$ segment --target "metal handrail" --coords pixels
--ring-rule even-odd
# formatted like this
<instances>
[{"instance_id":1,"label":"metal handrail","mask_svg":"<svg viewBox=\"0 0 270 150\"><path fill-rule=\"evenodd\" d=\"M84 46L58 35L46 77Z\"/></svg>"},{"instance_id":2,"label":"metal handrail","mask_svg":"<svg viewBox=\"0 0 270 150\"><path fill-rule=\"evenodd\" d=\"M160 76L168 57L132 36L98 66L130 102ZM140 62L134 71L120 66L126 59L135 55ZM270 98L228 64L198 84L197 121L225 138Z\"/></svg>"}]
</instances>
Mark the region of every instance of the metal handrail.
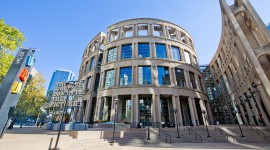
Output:
<instances>
[{"instance_id":1,"label":"metal handrail","mask_svg":"<svg viewBox=\"0 0 270 150\"><path fill-rule=\"evenodd\" d=\"M189 135L191 135L190 132L191 130L195 135L195 139L198 140L197 137L197 135L200 139L202 144L202 139L201 135L200 135L194 131L192 130L188 127L186 127L189 131Z\"/></svg>"},{"instance_id":2,"label":"metal handrail","mask_svg":"<svg viewBox=\"0 0 270 150\"><path fill-rule=\"evenodd\" d=\"M215 126L215 131L217 127L220 131L220 132L222 136L222 132L224 132L227 139L228 140L229 135L233 140L235 144L235 137L223 130L219 127L217 126Z\"/></svg>"},{"instance_id":3,"label":"metal handrail","mask_svg":"<svg viewBox=\"0 0 270 150\"><path fill-rule=\"evenodd\" d=\"M266 137L266 136L270 138L270 135L269 135L265 133L261 130L254 126L251 126L253 132L253 128L255 128L257 132L258 135L260 135L259 131L260 132L263 134L265 141L267 140Z\"/></svg>"},{"instance_id":4,"label":"metal handrail","mask_svg":"<svg viewBox=\"0 0 270 150\"><path fill-rule=\"evenodd\" d=\"M170 141L170 143L172 143L171 139L171 135L162 130L161 129L160 127L159 130L159 137L161 132L165 133L166 137L166 143L167 141L167 137L169 137Z\"/></svg>"}]
</instances>

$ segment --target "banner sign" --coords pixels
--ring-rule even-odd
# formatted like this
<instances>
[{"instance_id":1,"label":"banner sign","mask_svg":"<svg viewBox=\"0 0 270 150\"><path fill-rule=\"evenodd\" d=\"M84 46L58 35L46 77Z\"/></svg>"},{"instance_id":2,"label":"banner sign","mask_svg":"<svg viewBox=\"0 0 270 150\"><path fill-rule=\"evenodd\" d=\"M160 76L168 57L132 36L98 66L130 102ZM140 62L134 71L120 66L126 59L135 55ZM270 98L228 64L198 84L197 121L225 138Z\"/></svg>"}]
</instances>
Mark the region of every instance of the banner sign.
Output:
<instances>
[{"instance_id":1,"label":"banner sign","mask_svg":"<svg viewBox=\"0 0 270 150\"><path fill-rule=\"evenodd\" d=\"M83 99L84 90L84 82L82 81L74 81L75 87L72 88L69 92L66 86L66 82L59 82L56 84L54 92L51 100L50 103L46 103L44 106L45 108L56 107L64 107L66 98L68 98L67 106L69 107L74 106L80 106Z\"/></svg>"}]
</instances>

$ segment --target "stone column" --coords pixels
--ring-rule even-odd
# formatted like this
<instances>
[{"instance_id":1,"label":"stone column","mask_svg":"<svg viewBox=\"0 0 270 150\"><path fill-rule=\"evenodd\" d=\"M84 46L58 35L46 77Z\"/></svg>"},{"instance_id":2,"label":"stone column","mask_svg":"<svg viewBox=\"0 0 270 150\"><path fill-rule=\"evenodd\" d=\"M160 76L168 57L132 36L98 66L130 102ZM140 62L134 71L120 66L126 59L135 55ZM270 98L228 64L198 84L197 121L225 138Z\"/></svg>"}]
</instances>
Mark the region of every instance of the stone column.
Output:
<instances>
[{"instance_id":1,"label":"stone column","mask_svg":"<svg viewBox=\"0 0 270 150\"><path fill-rule=\"evenodd\" d=\"M111 115L110 120L111 121L113 122L116 116L115 117L116 114L114 113L118 110L115 110L115 101L114 103L115 99L116 99L120 100L118 98L118 96L112 96L111 101L111 110L110 115L111 113L110 117ZM116 120L117 122L117 117ZM118 102L119 104L119 100Z\"/></svg>"},{"instance_id":2,"label":"stone column","mask_svg":"<svg viewBox=\"0 0 270 150\"><path fill-rule=\"evenodd\" d=\"M214 124L213 117L211 110L211 109L210 105L208 101L205 101L207 113L208 115L208 120L212 126Z\"/></svg>"},{"instance_id":3,"label":"stone column","mask_svg":"<svg viewBox=\"0 0 270 150\"><path fill-rule=\"evenodd\" d=\"M155 99L155 94L152 94L152 98L151 109L151 115L153 123L154 122L158 122L156 121L157 115L156 103L157 103Z\"/></svg>"},{"instance_id":4,"label":"stone column","mask_svg":"<svg viewBox=\"0 0 270 150\"><path fill-rule=\"evenodd\" d=\"M179 47L181 57L181 61L186 62L184 54L184 50L180 48Z\"/></svg>"},{"instance_id":5,"label":"stone column","mask_svg":"<svg viewBox=\"0 0 270 150\"><path fill-rule=\"evenodd\" d=\"M183 125L182 112L180 104L180 99L178 95L176 96L175 97L176 103L176 107L178 110L178 121L180 125Z\"/></svg>"},{"instance_id":6,"label":"stone column","mask_svg":"<svg viewBox=\"0 0 270 150\"><path fill-rule=\"evenodd\" d=\"M153 24L148 24L148 36L151 35L149 36L153 36Z\"/></svg>"},{"instance_id":7,"label":"stone column","mask_svg":"<svg viewBox=\"0 0 270 150\"><path fill-rule=\"evenodd\" d=\"M195 120L195 124L193 125L197 125L196 122L196 120L199 121L198 116L199 115L200 115L202 114L198 114L197 107L196 109L195 99L193 99L192 104L193 104L194 112Z\"/></svg>"},{"instance_id":8,"label":"stone column","mask_svg":"<svg viewBox=\"0 0 270 150\"><path fill-rule=\"evenodd\" d=\"M196 125L194 111L193 104L194 98L188 97L188 101L190 112L191 117L191 121L193 125Z\"/></svg>"},{"instance_id":9,"label":"stone column","mask_svg":"<svg viewBox=\"0 0 270 150\"><path fill-rule=\"evenodd\" d=\"M174 75L174 71L173 73L174 68L168 67L169 71L170 83L170 85L175 86L175 81L174 78L175 80Z\"/></svg>"},{"instance_id":10,"label":"stone column","mask_svg":"<svg viewBox=\"0 0 270 150\"><path fill-rule=\"evenodd\" d=\"M138 44L136 43L132 43L132 58L137 58L138 56Z\"/></svg>"},{"instance_id":11,"label":"stone column","mask_svg":"<svg viewBox=\"0 0 270 150\"><path fill-rule=\"evenodd\" d=\"M137 85L138 83L137 79L138 81L138 66L133 66L132 80L133 84L133 85Z\"/></svg>"},{"instance_id":12,"label":"stone column","mask_svg":"<svg viewBox=\"0 0 270 150\"><path fill-rule=\"evenodd\" d=\"M208 116L208 112L202 99L199 101L199 102L201 110L205 110L206 112L205 117L202 113L202 117L205 125L207 123L208 126L209 124L208 118L209 120ZM206 119L206 120L205 121L205 119Z\"/></svg>"},{"instance_id":13,"label":"stone column","mask_svg":"<svg viewBox=\"0 0 270 150\"><path fill-rule=\"evenodd\" d=\"M150 51L150 56L151 58L155 58L156 56L155 46L154 43L150 43L149 47Z\"/></svg>"},{"instance_id":14,"label":"stone column","mask_svg":"<svg viewBox=\"0 0 270 150\"><path fill-rule=\"evenodd\" d=\"M177 86L177 83L175 73L175 68L173 68L175 67L171 68L171 77L172 75L171 81L171 85L176 86Z\"/></svg>"},{"instance_id":15,"label":"stone column","mask_svg":"<svg viewBox=\"0 0 270 150\"><path fill-rule=\"evenodd\" d=\"M108 56L107 50L104 50L104 54L103 52L104 56L103 54L103 59L102 63L103 65L107 63L107 54Z\"/></svg>"},{"instance_id":16,"label":"stone column","mask_svg":"<svg viewBox=\"0 0 270 150\"><path fill-rule=\"evenodd\" d=\"M189 76L189 71L185 70L184 69L185 73L184 74L186 83L186 87L191 88L192 88Z\"/></svg>"},{"instance_id":17,"label":"stone column","mask_svg":"<svg viewBox=\"0 0 270 150\"><path fill-rule=\"evenodd\" d=\"M158 86L159 85L158 82L158 77L157 66L152 66L152 84L155 84L153 85Z\"/></svg>"},{"instance_id":18,"label":"stone column","mask_svg":"<svg viewBox=\"0 0 270 150\"><path fill-rule=\"evenodd\" d=\"M120 45L116 47L117 51L116 49L116 61L121 60L121 52L122 46Z\"/></svg>"},{"instance_id":19,"label":"stone column","mask_svg":"<svg viewBox=\"0 0 270 150\"><path fill-rule=\"evenodd\" d=\"M134 34L133 32L134 37L137 37L138 35L138 25L136 24L134 24L134 31L133 29Z\"/></svg>"},{"instance_id":20,"label":"stone column","mask_svg":"<svg viewBox=\"0 0 270 150\"><path fill-rule=\"evenodd\" d=\"M171 55L170 51L171 52L170 46L166 44L165 47L166 45L166 49L167 59L172 59Z\"/></svg>"},{"instance_id":21,"label":"stone column","mask_svg":"<svg viewBox=\"0 0 270 150\"><path fill-rule=\"evenodd\" d=\"M160 107L161 109L160 104L160 99L159 95L155 95L154 98L155 102L156 116L156 122L161 122L161 110Z\"/></svg>"},{"instance_id":22,"label":"stone column","mask_svg":"<svg viewBox=\"0 0 270 150\"><path fill-rule=\"evenodd\" d=\"M164 38L165 37L167 37L167 33L166 30L167 32L166 26L163 25L162 28Z\"/></svg>"},{"instance_id":23,"label":"stone column","mask_svg":"<svg viewBox=\"0 0 270 150\"><path fill-rule=\"evenodd\" d=\"M131 107L132 114L131 116L132 124L134 128L138 126L137 125L139 122L139 108L138 104L139 106L138 96L136 95L132 95L132 109Z\"/></svg>"},{"instance_id":24,"label":"stone column","mask_svg":"<svg viewBox=\"0 0 270 150\"><path fill-rule=\"evenodd\" d=\"M83 122L90 122L90 117L92 102L92 96L90 96L90 100L87 101L87 104L84 118L85 121Z\"/></svg>"},{"instance_id":25,"label":"stone column","mask_svg":"<svg viewBox=\"0 0 270 150\"><path fill-rule=\"evenodd\" d=\"M101 105L100 107L101 102L101 98L99 96L97 99L96 109L95 107L96 110L94 115L95 117L94 116L94 121L101 119L99 118L100 114Z\"/></svg>"},{"instance_id":26,"label":"stone column","mask_svg":"<svg viewBox=\"0 0 270 150\"><path fill-rule=\"evenodd\" d=\"M115 69L115 77L114 82L115 82L114 86L118 87L119 86L120 72L120 68L118 67L116 68Z\"/></svg>"}]
</instances>

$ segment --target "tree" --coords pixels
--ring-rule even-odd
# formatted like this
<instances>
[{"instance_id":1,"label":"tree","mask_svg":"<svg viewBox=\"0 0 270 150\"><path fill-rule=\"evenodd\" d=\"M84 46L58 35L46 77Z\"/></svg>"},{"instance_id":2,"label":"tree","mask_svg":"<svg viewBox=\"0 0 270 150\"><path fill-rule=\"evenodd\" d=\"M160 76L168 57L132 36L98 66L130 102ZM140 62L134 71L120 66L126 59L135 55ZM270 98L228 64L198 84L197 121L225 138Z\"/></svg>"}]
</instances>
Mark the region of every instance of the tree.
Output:
<instances>
[{"instance_id":1,"label":"tree","mask_svg":"<svg viewBox=\"0 0 270 150\"><path fill-rule=\"evenodd\" d=\"M6 24L5 23L3 19L0 19L0 83L1 83L9 68L14 58L13 54L19 46L20 47L21 47L23 42L25 41L24 34L17 29Z\"/></svg>"},{"instance_id":2,"label":"tree","mask_svg":"<svg viewBox=\"0 0 270 150\"><path fill-rule=\"evenodd\" d=\"M43 113L41 110L41 108L47 100L44 93L45 93L45 80L43 76L39 74L37 74L29 78L23 91L21 95L17 105L15 109L15 113L14 113L17 118L22 121L25 117L30 116L35 117Z\"/></svg>"}]
</instances>

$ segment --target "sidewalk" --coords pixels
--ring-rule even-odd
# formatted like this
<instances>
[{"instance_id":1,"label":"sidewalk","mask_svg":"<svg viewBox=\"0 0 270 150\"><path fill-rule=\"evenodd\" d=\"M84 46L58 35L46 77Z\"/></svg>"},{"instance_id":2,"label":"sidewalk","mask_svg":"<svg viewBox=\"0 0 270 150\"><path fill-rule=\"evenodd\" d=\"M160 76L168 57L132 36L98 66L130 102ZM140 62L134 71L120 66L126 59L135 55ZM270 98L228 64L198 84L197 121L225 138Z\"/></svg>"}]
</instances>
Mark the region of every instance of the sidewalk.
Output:
<instances>
[{"instance_id":1,"label":"sidewalk","mask_svg":"<svg viewBox=\"0 0 270 150\"><path fill-rule=\"evenodd\" d=\"M52 136L56 140L57 131L45 130L40 129L42 128L32 127L24 127L22 128L8 129L4 136L0 141L0 150L21 150L28 149L26 150L38 149L36 150L48 149L49 141ZM257 144L248 143L250 144L228 143L173 143L171 144L166 143L162 144L148 144L142 147L140 146L137 147L125 146L114 147L114 149L121 150L158 150L156 149L165 150L183 150L200 149L205 150L209 149L211 150L234 149L240 150L253 149L265 149L270 150L270 143L266 144L262 144L256 143ZM63 138L67 136L69 132L67 131L61 131L61 135ZM65 144L64 142L60 144ZM88 148L91 149L91 147Z\"/></svg>"}]
</instances>

